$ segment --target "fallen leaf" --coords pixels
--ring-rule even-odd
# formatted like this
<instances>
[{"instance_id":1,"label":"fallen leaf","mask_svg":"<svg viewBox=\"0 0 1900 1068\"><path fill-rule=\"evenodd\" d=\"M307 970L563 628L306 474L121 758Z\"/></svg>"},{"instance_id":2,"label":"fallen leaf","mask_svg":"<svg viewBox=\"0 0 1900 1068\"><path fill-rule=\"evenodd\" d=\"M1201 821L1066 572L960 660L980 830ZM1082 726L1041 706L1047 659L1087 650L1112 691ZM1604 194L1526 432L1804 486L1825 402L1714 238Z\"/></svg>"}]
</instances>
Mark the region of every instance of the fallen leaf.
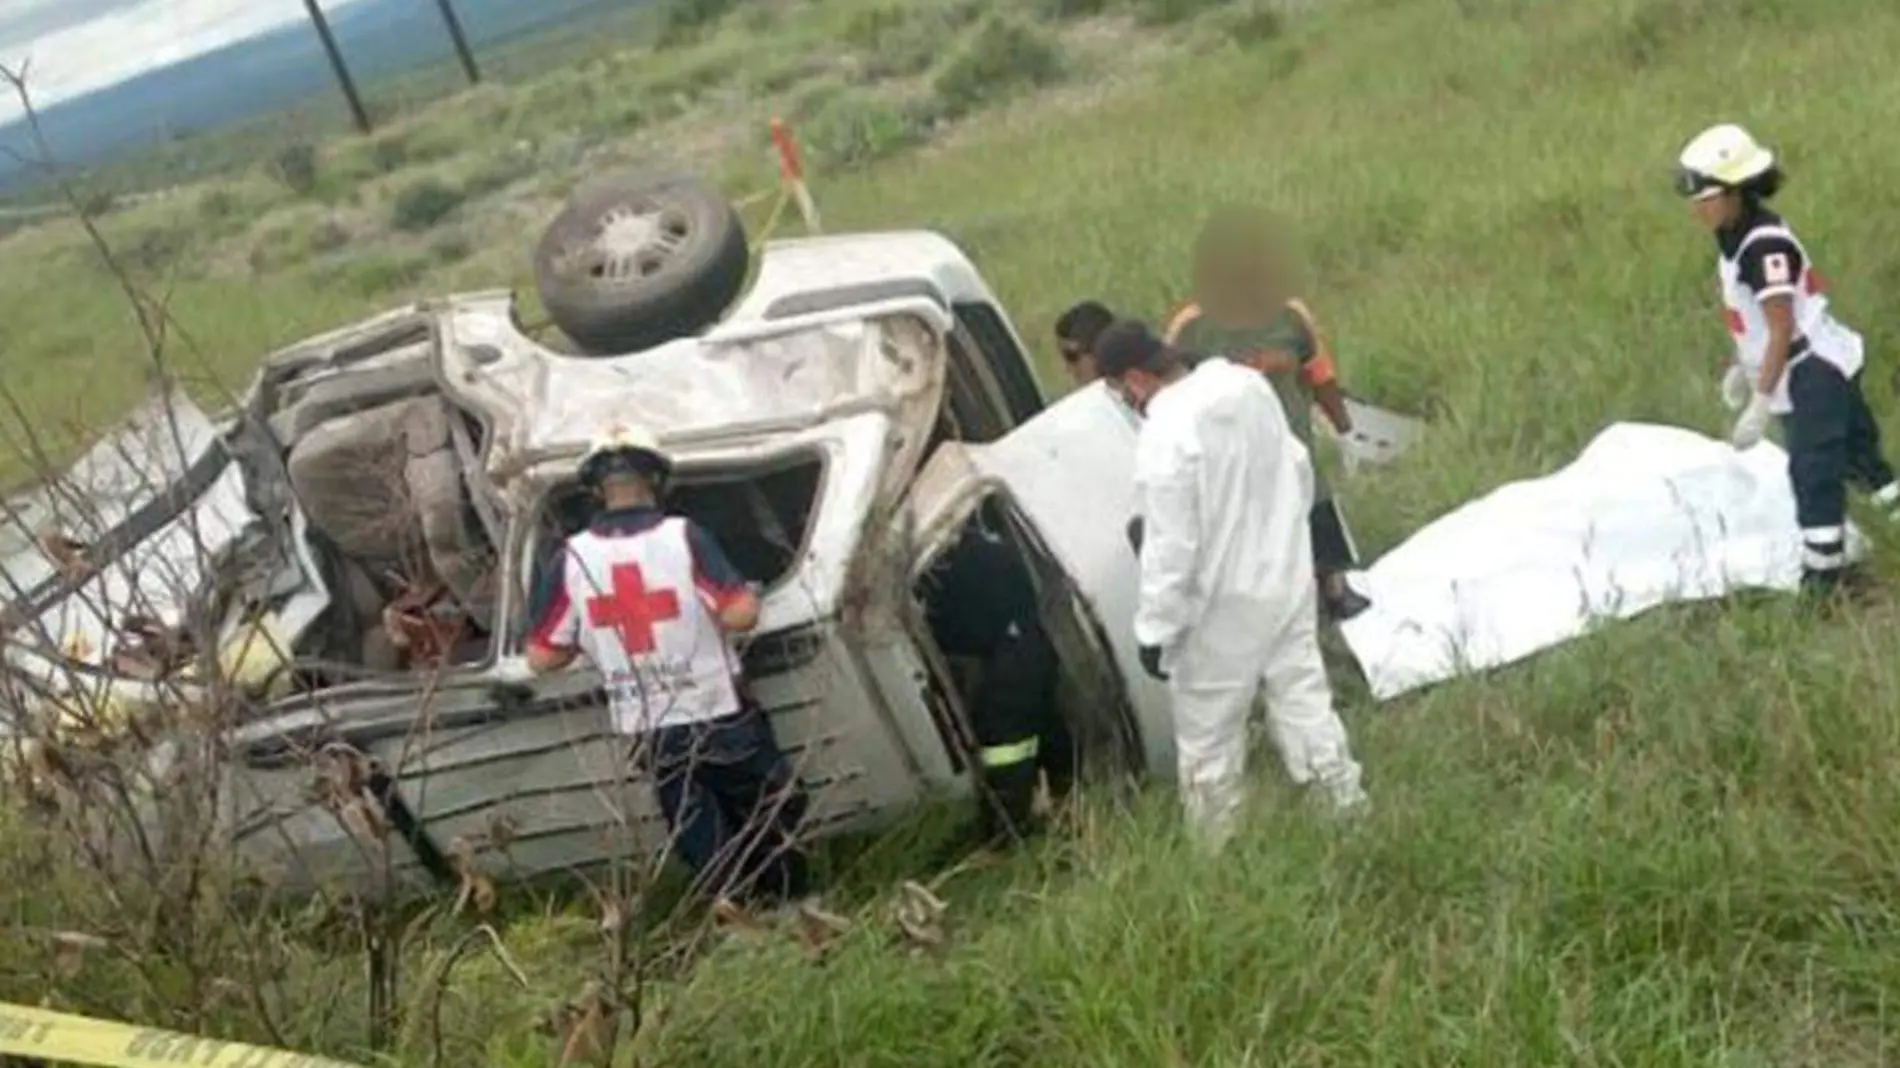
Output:
<instances>
[{"instance_id":1,"label":"fallen leaf","mask_svg":"<svg viewBox=\"0 0 1900 1068\"><path fill-rule=\"evenodd\" d=\"M60 943L55 946L53 958L53 972L59 979L68 980L75 979L84 967L84 950L77 946L69 943Z\"/></svg>"},{"instance_id":2,"label":"fallen leaf","mask_svg":"<svg viewBox=\"0 0 1900 1068\"><path fill-rule=\"evenodd\" d=\"M622 930L625 924L626 916L624 907L618 898L604 901L602 917L600 921L599 928L603 934L612 935Z\"/></svg>"},{"instance_id":3,"label":"fallen leaf","mask_svg":"<svg viewBox=\"0 0 1900 1068\"><path fill-rule=\"evenodd\" d=\"M358 796L349 799L342 807L341 815L347 827L352 831L376 841L386 840L391 831L390 825L382 812L381 807L366 797Z\"/></svg>"},{"instance_id":4,"label":"fallen leaf","mask_svg":"<svg viewBox=\"0 0 1900 1068\"><path fill-rule=\"evenodd\" d=\"M900 886L900 896L895 911L895 920L903 937L918 948L934 948L942 945L946 939L941 919L949 906L926 887L914 881L907 880Z\"/></svg>"},{"instance_id":5,"label":"fallen leaf","mask_svg":"<svg viewBox=\"0 0 1900 1068\"><path fill-rule=\"evenodd\" d=\"M507 815L497 815L490 823L488 829L488 839L496 850L505 851L515 841L518 829L515 821Z\"/></svg>"},{"instance_id":6,"label":"fallen leaf","mask_svg":"<svg viewBox=\"0 0 1900 1068\"><path fill-rule=\"evenodd\" d=\"M800 906L797 912L797 937L802 947L814 957L822 957L831 947L837 938L850 930L851 924L847 919L825 911L816 905L808 903Z\"/></svg>"},{"instance_id":7,"label":"fallen leaf","mask_svg":"<svg viewBox=\"0 0 1900 1068\"><path fill-rule=\"evenodd\" d=\"M493 881L483 874L472 871L464 876L472 889L472 900L478 914L486 914L493 910L498 900L498 893Z\"/></svg>"},{"instance_id":8,"label":"fallen leaf","mask_svg":"<svg viewBox=\"0 0 1900 1068\"><path fill-rule=\"evenodd\" d=\"M613 1007L597 983L590 983L565 1013L558 1064L564 1066L578 1064L606 1068L611 1064L616 1017Z\"/></svg>"},{"instance_id":9,"label":"fallen leaf","mask_svg":"<svg viewBox=\"0 0 1900 1068\"><path fill-rule=\"evenodd\" d=\"M458 835L449 842L446 850L450 859L454 862L458 871L468 868L472 865L475 857L476 850L474 845L467 837Z\"/></svg>"}]
</instances>

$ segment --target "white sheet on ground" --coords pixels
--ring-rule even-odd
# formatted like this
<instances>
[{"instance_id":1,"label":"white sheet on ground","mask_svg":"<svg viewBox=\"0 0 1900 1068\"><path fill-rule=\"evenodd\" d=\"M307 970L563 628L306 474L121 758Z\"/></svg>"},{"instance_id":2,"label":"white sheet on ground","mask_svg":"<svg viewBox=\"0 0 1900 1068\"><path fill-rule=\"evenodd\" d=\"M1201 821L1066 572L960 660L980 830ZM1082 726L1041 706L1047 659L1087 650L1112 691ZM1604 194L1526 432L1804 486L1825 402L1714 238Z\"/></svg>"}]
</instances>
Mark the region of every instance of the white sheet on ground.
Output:
<instances>
[{"instance_id":1,"label":"white sheet on ground","mask_svg":"<svg viewBox=\"0 0 1900 1068\"><path fill-rule=\"evenodd\" d=\"M1784 451L1769 441L1743 453L1693 431L1660 425L1620 423L1603 430L1573 463L1551 474L1506 485L1426 526L1349 581L1372 601L1372 607L1340 628L1379 701L1463 674L1499 667L1583 635L1602 620L1628 618L1667 602L1708 599L1741 589L1795 589L1801 572L1798 534ZM1849 553L1862 552L1858 533L1849 528Z\"/></svg>"}]
</instances>

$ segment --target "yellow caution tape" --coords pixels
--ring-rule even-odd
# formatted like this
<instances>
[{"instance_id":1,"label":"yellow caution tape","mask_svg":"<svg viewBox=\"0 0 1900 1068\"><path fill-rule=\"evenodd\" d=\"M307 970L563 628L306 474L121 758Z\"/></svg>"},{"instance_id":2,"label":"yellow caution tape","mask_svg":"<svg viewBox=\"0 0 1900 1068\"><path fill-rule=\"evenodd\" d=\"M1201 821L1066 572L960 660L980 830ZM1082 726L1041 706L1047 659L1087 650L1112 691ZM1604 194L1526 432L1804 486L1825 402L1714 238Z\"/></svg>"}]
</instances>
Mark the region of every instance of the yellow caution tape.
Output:
<instances>
[{"instance_id":1,"label":"yellow caution tape","mask_svg":"<svg viewBox=\"0 0 1900 1068\"><path fill-rule=\"evenodd\" d=\"M225 1041L47 1011L43 1009L0 1003L0 1054L109 1068L179 1068L360 1068L345 1062L284 1050Z\"/></svg>"}]
</instances>

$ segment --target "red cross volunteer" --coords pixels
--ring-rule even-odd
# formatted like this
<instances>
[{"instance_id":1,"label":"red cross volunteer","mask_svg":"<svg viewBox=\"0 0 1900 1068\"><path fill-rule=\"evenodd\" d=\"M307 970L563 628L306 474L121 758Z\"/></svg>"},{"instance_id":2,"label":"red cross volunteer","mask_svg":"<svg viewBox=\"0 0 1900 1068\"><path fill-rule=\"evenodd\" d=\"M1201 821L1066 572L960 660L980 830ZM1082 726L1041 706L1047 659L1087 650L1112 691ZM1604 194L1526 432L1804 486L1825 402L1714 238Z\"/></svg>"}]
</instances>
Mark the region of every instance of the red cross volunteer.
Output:
<instances>
[{"instance_id":1,"label":"red cross volunteer","mask_svg":"<svg viewBox=\"0 0 1900 1068\"><path fill-rule=\"evenodd\" d=\"M1771 415L1782 419L1788 458L1788 472L1802 538L1803 589L1814 594L1832 594L1850 578L1845 536L1848 486L1860 488L1893 519L1900 506L1900 482L1884 454L1879 425L1862 390L1866 350L1861 335L1835 318L1826 287L1803 245L1786 222L1766 205L1784 183L1775 155L1738 124L1721 124L1702 131L1683 148L1678 159L1678 191L1689 200L1696 219L1714 235L1718 249L1717 279L1735 354L1721 387L1726 403L1740 413L1730 439L1737 448L1749 449L1762 439Z\"/></svg>"},{"instance_id":2,"label":"red cross volunteer","mask_svg":"<svg viewBox=\"0 0 1900 1068\"><path fill-rule=\"evenodd\" d=\"M559 559L550 562L528 646L529 668L537 674L565 668L583 653L602 674L616 731L639 739L636 753L654 780L659 803L681 855L697 871L699 887L732 906L755 897L783 901L804 896L809 874L794 835L807 802L762 710L748 698L732 636L755 628L761 608L755 586L735 568L712 535L690 519L665 514L659 507L673 464L649 434L619 428L595 443L581 463L579 475L601 504L588 528L565 540Z\"/></svg>"},{"instance_id":3,"label":"red cross volunteer","mask_svg":"<svg viewBox=\"0 0 1900 1068\"><path fill-rule=\"evenodd\" d=\"M740 667L719 618L751 595L742 580L723 573L717 580L706 572L724 572L729 566L711 541L685 519L653 513L627 517L609 516L568 540L563 556L561 578L535 636L538 644L555 649L579 646L605 678L616 728L625 734L708 721L741 711L736 679ZM705 569L697 562L703 558L714 566Z\"/></svg>"}]
</instances>

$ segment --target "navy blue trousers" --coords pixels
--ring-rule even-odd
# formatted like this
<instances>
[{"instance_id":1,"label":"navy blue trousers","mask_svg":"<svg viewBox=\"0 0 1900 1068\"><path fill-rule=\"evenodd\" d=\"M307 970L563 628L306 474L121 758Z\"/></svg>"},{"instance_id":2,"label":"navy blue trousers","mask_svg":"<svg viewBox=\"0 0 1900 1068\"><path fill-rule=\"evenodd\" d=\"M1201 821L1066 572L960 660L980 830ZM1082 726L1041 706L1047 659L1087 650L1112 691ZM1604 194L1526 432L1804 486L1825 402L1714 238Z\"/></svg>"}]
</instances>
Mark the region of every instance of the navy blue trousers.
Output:
<instances>
[{"instance_id":1,"label":"navy blue trousers","mask_svg":"<svg viewBox=\"0 0 1900 1068\"><path fill-rule=\"evenodd\" d=\"M695 887L702 892L748 902L795 899L809 893L809 864L796 836L809 802L763 711L750 705L740 713L702 723L662 728L651 736L649 750L659 805L674 836L674 847L696 874Z\"/></svg>"},{"instance_id":2,"label":"navy blue trousers","mask_svg":"<svg viewBox=\"0 0 1900 1068\"><path fill-rule=\"evenodd\" d=\"M1808 572L1836 571L1845 564L1844 530L1847 513L1847 491L1850 484L1868 492L1880 492L1895 484L1895 471L1883 455L1880 430L1864 396L1858 374L1850 378L1833 365L1811 354L1795 363L1788 371L1788 394L1792 410L1783 419L1790 478L1804 544L1804 563Z\"/></svg>"}]
</instances>

